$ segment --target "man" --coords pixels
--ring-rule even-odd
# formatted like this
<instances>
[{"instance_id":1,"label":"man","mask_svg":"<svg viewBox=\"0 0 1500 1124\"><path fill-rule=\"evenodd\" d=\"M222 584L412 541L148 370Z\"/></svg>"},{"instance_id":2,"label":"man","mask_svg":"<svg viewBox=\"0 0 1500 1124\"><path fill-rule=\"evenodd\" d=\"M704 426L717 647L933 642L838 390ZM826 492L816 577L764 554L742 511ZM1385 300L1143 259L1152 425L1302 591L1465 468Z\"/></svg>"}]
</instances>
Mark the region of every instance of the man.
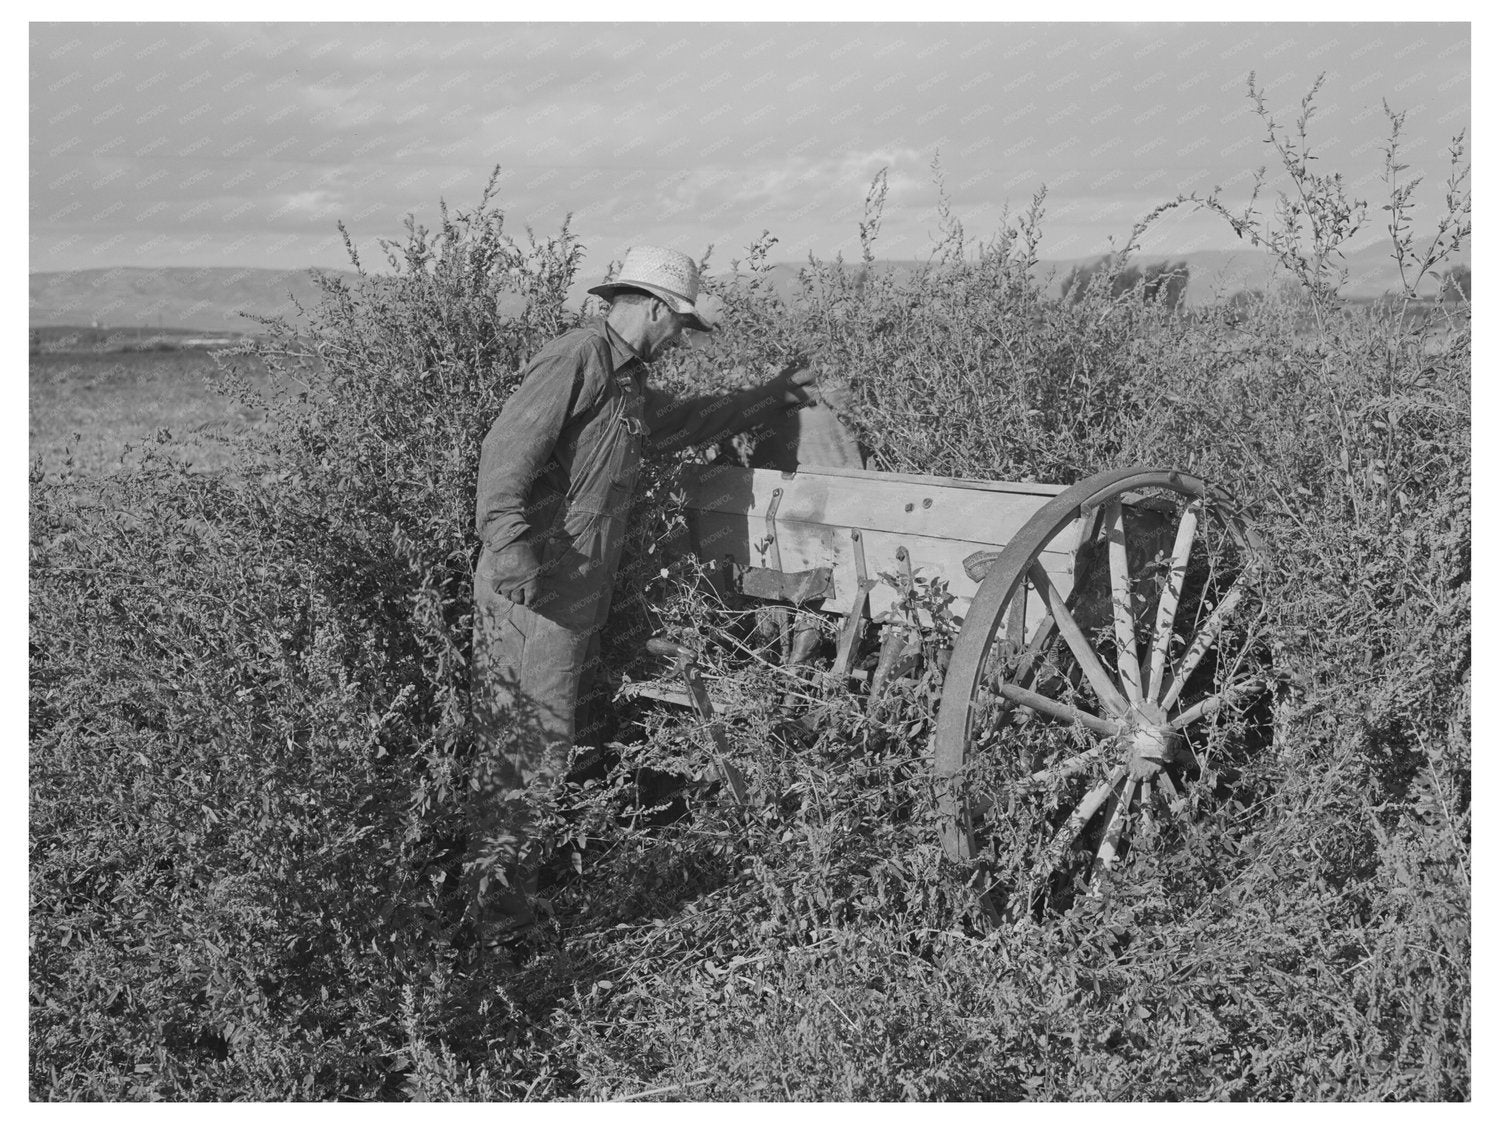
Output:
<instances>
[{"instance_id":1,"label":"man","mask_svg":"<svg viewBox=\"0 0 1500 1124\"><path fill-rule=\"evenodd\" d=\"M644 384L645 367L678 343L684 330L712 331L720 313L715 298L700 299L697 265L685 254L653 246L630 249L615 280L588 290L609 302L608 314L554 339L537 354L483 442L476 498L476 526L483 543L474 579L474 714L483 766L475 827L482 850L471 849L485 941L525 929L534 920L528 895L535 881L535 821L523 791L528 784L555 782L566 769L579 699L597 654L643 454L669 452L759 425L808 400L814 372L798 364L751 391L676 402ZM492 885L495 870L504 875L505 887Z\"/></svg>"}]
</instances>

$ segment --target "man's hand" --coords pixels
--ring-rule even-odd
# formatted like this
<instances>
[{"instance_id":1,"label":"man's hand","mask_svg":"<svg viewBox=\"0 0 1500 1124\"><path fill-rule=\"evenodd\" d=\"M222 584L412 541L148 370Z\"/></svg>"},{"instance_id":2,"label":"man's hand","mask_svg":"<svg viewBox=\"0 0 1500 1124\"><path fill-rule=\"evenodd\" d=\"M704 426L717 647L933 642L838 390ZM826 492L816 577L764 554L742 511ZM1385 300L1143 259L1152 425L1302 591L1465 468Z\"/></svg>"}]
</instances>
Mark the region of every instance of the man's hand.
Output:
<instances>
[{"instance_id":1,"label":"man's hand","mask_svg":"<svg viewBox=\"0 0 1500 1124\"><path fill-rule=\"evenodd\" d=\"M498 552L495 582L496 590L515 603L529 606L534 604L540 592L540 580L541 564L531 543L519 539Z\"/></svg>"},{"instance_id":2,"label":"man's hand","mask_svg":"<svg viewBox=\"0 0 1500 1124\"><path fill-rule=\"evenodd\" d=\"M789 406L809 403L815 399L810 389L817 381L818 373L804 358L798 357L768 383L767 388L780 395L784 403Z\"/></svg>"}]
</instances>

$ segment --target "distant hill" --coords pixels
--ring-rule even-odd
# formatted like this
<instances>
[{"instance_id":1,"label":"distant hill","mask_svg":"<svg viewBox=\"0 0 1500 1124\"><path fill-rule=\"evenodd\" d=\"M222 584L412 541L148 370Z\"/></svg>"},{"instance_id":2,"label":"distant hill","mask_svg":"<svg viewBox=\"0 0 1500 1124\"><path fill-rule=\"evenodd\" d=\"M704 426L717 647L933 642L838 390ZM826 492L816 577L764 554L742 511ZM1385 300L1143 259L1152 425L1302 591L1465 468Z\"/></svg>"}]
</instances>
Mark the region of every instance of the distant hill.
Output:
<instances>
[{"instance_id":1,"label":"distant hill","mask_svg":"<svg viewBox=\"0 0 1500 1124\"><path fill-rule=\"evenodd\" d=\"M269 316L293 313L292 296L304 302L315 301L317 291L307 271L225 267L171 268L118 267L114 268L30 274L29 322L31 326L66 325L110 327L137 326L183 328L212 333L255 332L259 326L240 312Z\"/></svg>"},{"instance_id":2,"label":"distant hill","mask_svg":"<svg viewBox=\"0 0 1500 1124\"><path fill-rule=\"evenodd\" d=\"M255 332L258 326L240 313L271 316L293 313L292 297L307 303L317 298L309 271L219 267L183 268L118 268L30 274L30 326L171 327L210 333ZM1228 297L1240 289L1264 287L1272 272L1270 257L1254 250L1192 252L1167 256L1148 254L1138 257L1139 264L1167 260L1189 262L1189 284L1184 299L1192 306ZM1399 288L1400 281L1387 243L1377 242L1347 256L1349 275L1343 291L1350 298L1371 298ZM1055 297L1071 268L1099 260L1097 256L1039 262L1038 275ZM784 263L774 265L768 277L773 290L785 298L795 292L800 264ZM874 265L880 272L908 276L922 267L917 261L877 261ZM570 295L570 303L579 304L595 278L580 278ZM1467 252L1459 260L1469 265Z\"/></svg>"}]
</instances>

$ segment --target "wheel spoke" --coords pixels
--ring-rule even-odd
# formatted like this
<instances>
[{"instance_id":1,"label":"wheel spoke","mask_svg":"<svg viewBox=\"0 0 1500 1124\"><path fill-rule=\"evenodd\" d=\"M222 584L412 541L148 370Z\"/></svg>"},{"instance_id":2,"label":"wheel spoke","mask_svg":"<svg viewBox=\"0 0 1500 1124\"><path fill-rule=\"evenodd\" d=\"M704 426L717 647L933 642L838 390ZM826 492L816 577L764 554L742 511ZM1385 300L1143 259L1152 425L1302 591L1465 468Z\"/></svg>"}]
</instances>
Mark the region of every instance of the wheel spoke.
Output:
<instances>
[{"instance_id":1,"label":"wheel spoke","mask_svg":"<svg viewBox=\"0 0 1500 1124\"><path fill-rule=\"evenodd\" d=\"M1245 696L1264 690L1267 686L1267 680L1257 677L1230 684L1218 693L1206 697L1171 720L1170 725L1175 729L1180 730L1201 719L1210 718L1217 714L1224 705Z\"/></svg>"},{"instance_id":2,"label":"wheel spoke","mask_svg":"<svg viewBox=\"0 0 1500 1124\"><path fill-rule=\"evenodd\" d=\"M1116 716L1123 716L1129 709L1129 705L1116 687L1066 605L1065 600L1040 564L1035 562L1028 572L1033 584L1045 601L1059 632L1092 686L1102 705Z\"/></svg>"},{"instance_id":3,"label":"wheel spoke","mask_svg":"<svg viewBox=\"0 0 1500 1124\"><path fill-rule=\"evenodd\" d=\"M1029 584L1023 581L1011 600L1007 617L1006 637L1016 649L1024 649L1026 645L1025 634L1025 625L1027 612Z\"/></svg>"},{"instance_id":4,"label":"wheel spoke","mask_svg":"<svg viewBox=\"0 0 1500 1124\"><path fill-rule=\"evenodd\" d=\"M1052 639L1055 631L1055 622L1049 614L1039 625L1031 641L1025 648L1018 660L1012 682L1021 685L1029 684L1034 676L1038 657Z\"/></svg>"},{"instance_id":5,"label":"wheel spoke","mask_svg":"<svg viewBox=\"0 0 1500 1124\"><path fill-rule=\"evenodd\" d=\"M1104 504L1094 507L1094 514L1092 520L1085 526L1080 515L1079 526L1084 529L1075 549L1080 550L1095 543L1098 539L1103 526L1106 512Z\"/></svg>"},{"instance_id":6,"label":"wheel spoke","mask_svg":"<svg viewBox=\"0 0 1500 1124\"><path fill-rule=\"evenodd\" d=\"M1156 700L1160 693L1177 609L1186 578L1187 567L1196 530L1200 504L1195 502L1186 507L1180 520L1174 545L1171 566L1159 600L1149 666L1149 680L1146 690L1146 698Z\"/></svg>"},{"instance_id":7,"label":"wheel spoke","mask_svg":"<svg viewBox=\"0 0 1500 1124\"><path fill-rule=\"evenodd\" d=\"M1099 891L1098 875L1110 867L1117 858L1123 834L1139 783L1136 778L1127 778L1111 810L1103 841L1095 857L1090 876L1091 884L1090 893L1095 896Z\"/></svg>"},{"instance_id":8,"label":"wheel spoke","mask_svg":"<svg viewBox=\"0 0 1500 1124\"><path fill-rule=\"evenodd\" d=\"M1126 767L1122 765L1116 767L1107 778L1088 793L1079 805L1054 835L1044 852L1040 870L1045 873L1056 867L1063 853L1082 829L1098 811L1126 771Z\"/></svg>"},{"instance_id":9,"label":"wheel spoke","mask_svg":"<svg viewBox=\"0 0 1500 1124\"><path fill-rule=\"evenodd\" d=\"M1045 789L1060 781L1082 772L1104 756L1110 747L1110 743L1101 742L1058 765L1032 774L1018 786L1028 790Z\"/></svg>"},{"instance_id":10,"label":"wheel spoke","mask_svg":"<svg viewBox=\"0 0 1500 1124\"><path fill-rule=\"evenodd\" d=\"M1108 503L1107 520L1113 615L1119 673L1129 702L1136 703L1142 701L1141 674L1135 636L1130 574L1126 545L1123 503L1117 498Z\"/></svg>"},{"instance_id":11,"label":"wheel spoke","mask_svg":"<svg viewBox=\"0 0 1500 1124\"><path fill-rule=\"evenodd\" d=\"M1213 645L1223 627L1245 593L1252 572L1247 570L1238 577L1228 593L1213 610L1202 628L1186 652L1172 684L1167 690L1160 703L1163 710L1170 710L1202 658Z\"/></svg>"},{"instance_id":12,"label":"wheel spoke","mask_svg":"<svg viewBox=\"0 0 1500 1124\"><path fill-rule=\"evenodd\" d=\"M1118 723L1093 715L1062 702L1010 683L1004 683L997 686L997 693L1009 700L1064 723L1081 725L1098 733L1111 737L1120 735L1121 729Z\"/></svg>"}]
</instances>

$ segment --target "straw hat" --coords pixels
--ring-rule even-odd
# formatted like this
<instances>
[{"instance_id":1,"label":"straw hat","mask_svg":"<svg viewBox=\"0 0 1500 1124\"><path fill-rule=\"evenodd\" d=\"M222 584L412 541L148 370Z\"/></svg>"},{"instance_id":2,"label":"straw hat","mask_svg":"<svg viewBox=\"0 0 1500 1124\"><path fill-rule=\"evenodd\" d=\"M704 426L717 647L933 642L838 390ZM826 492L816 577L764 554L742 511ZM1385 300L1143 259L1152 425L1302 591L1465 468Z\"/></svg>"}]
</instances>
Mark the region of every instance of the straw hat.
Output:
<instances>
[{"instance_id":1,"label":"straw hat","mask_svg":"<svg viewBox=\"0 0 1500 1124\"><path fill-rule=\"evenodd\" d=\"M654 246L638 246L629 248L616 279L591 288L587 291L609 301L620 291L629 290L643 291L659 298L675 312L692 318L694 328L704 332L713 330L721 315L721 301L709 295L699 301L699 273L696 263L685 253Z\"/></svg>"}]
</instances>

